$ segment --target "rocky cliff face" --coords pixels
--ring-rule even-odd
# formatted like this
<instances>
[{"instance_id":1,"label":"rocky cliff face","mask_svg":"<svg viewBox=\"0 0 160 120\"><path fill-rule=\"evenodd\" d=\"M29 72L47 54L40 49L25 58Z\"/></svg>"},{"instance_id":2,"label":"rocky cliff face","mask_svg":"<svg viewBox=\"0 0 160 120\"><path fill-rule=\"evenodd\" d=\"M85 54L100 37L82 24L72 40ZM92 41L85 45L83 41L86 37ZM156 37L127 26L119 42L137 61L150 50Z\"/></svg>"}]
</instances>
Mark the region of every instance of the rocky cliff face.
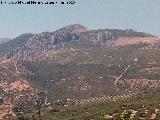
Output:
<instances>
[{"instance_id":1,"label":"rocky cliff face","mask_svg":"<svg viewBox=\"0 0 160 120\"><path fill-rule=\"evenodd\" d=\"M15 48L11 51L5 55L5 58L12 58L20 60L35 61L39 60L41 55L51 50L53 50L60 47L74 47L99 46L105 46L115 41L120 37L152 37L152 35L140 32L137 32L133 30L129 29L125 30L115 29L105 29L93 30L89 30L83 26L77 24L75 25L70 25L62 28L53 32L44 32L39 34L35 34L26 38L28 39L25 43L25 44L20 47Z\"/></svg>"}]
</instances>

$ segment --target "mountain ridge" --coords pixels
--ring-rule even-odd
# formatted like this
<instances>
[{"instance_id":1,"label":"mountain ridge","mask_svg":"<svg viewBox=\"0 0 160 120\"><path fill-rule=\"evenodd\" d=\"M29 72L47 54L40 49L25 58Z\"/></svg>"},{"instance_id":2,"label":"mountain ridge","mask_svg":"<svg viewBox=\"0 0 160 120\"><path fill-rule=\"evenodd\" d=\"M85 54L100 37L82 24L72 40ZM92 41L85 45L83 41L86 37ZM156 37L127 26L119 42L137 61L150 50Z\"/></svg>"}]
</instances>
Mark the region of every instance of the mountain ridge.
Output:
<instances>
[{"instance_id":1,"label":"mountain ridge","mask_svg":"<svg viewBox=\"0 0 160 120\"><path fill-rule=\"evenodd\" d=\"M74 25L69 25L65 27L63 27L55 31L51 32L44 32L37 34L23 34L8 42L4 44L0 45L0 53L6 57L4 58L15 58L21 60L29 60L31 61L36 59L33 59L39 56L45 52L61 47L74 47L101 46L106 46L113 43L115 41L119 39L117 38L124 37L130 37L128 38L136 37L140 37L145 38L150 37L154 37L156 36L146 33L140 32L130 29L123 30L119 29L106 29L90 30L87 28L79 24L72 24ZM13 46L14 47L9 47L9 46Z\"/></svg>"}]
</instances>

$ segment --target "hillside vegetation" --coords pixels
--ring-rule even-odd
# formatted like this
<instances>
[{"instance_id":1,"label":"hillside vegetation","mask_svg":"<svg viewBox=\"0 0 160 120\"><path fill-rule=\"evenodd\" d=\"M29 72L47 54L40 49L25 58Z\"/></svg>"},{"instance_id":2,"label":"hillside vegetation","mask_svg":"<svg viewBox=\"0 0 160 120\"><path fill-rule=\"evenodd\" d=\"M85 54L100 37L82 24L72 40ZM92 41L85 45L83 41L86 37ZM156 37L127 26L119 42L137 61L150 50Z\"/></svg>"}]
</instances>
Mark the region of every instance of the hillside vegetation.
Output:
<instances>
[{"instance_id":1,"label":"hillside vegetation","mask_svg":"<svg viewBox=\"0 0 160 120\"><path fill-rule=\"evenodd\" d=\"M23 34L10 41L0 45L0 96L0 118L6 118L20 120L92 120L103 120L107 119L124 120L130 120L130 116L134 120L142 119L143 120L152 118L157 119L159 115L159 102L160 70L160 49L159 38L151 34L140 32L130 29L123 30L117 29L106 29L90 30L81 25L76 24L64 27L52 32L45 32L37 34Z\"/></svg>"}]
</instances>

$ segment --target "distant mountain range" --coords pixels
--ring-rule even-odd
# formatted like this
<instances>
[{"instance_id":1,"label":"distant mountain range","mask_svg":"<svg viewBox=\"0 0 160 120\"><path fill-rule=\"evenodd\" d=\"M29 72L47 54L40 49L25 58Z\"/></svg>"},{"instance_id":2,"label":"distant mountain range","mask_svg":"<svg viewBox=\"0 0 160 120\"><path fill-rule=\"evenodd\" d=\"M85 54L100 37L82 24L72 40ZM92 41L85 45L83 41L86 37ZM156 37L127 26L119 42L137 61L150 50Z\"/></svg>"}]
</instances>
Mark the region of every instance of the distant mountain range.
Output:
<instances>
[{"instance_id":1,"label":"distant mountain range","mask_svg":"<svg viewBox=\"0 0 160 120\"><path fill-rule=\"evenodd\" d=\"M11 40L10 38L0 38L0 44L6 43L7 42Z\"/></svg>"}]
</instances>

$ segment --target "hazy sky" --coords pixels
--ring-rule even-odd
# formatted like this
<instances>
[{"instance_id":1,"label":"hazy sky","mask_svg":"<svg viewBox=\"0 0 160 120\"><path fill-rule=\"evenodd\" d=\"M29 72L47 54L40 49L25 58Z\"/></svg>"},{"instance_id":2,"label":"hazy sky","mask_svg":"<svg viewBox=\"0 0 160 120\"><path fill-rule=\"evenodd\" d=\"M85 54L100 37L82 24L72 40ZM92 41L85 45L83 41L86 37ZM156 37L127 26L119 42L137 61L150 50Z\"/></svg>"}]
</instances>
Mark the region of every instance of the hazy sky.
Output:
<instances>
[{"instance_id":1,"label":"hazy sky","mask_svg":"<svg viewBox=\"0 0 160 120\"><path fill-rule=\"evenodd\" d=\"M160 35L160 0L75 0L76 4L74 5L17 5L0 5L0 38L5 37L14 37L23 33L37 33L47 31L53 31L61 27L72 24L82 24L90 29L105 28L119 28L123 29L132 28L141 31L152 33L156 35ZM47 0L50 1L57 1L55 0ZM65 2L66 0L60 0ZM40 0L43 1L45 0Z\"/></svg>"}]
</instances>

